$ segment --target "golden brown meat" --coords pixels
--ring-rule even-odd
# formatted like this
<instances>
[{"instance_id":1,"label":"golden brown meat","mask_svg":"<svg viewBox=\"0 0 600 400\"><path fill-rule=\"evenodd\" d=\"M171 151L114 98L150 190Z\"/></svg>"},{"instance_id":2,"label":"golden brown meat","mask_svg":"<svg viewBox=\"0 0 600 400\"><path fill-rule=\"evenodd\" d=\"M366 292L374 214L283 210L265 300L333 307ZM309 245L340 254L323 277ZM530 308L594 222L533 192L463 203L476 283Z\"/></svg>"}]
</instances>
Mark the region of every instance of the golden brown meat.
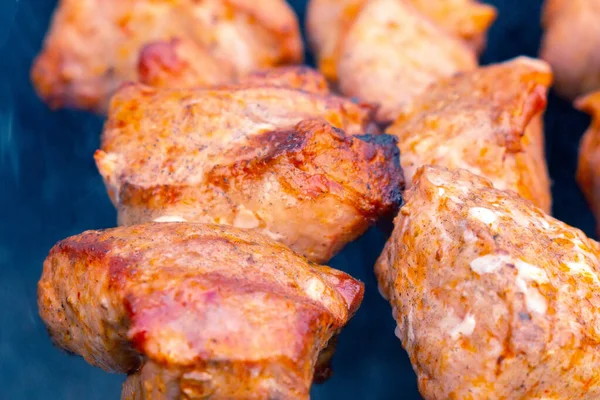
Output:
<instances>
[{"instance_id":1,"label":"golden brown meat","mask_svg":"<svg viewBox=\"0 0 600 400\"><path fill-rule=\"evenodd\" d=\"M142 53L139 66L139 82L155 87L176 88L206 87L206 65L197 63L199 56L194 54L194 47L180 40L173 40L168 42L156 42L146 46ZM303 66L284 66L257 70L246 75L230 79L232 83L252 85L261 85L280 86L303 90L314 93L324 94L329 93L329 88L325 77L317 71L309 67ZM216 71L220 71L219 66L215 65Z\"/></svg>"},{"instance_id":2,"label":"golden brown meat","mask_svg":"<svg viewBox=\"0 0 600 400\"><path fill-rule=\"evenodd\" d=\"M583 111L589 113L592 117L592 121L591 125L584 135L581 142L579 153L579 160L577 172L577 181L598 221L600 221L600 92L595 92L576 101L576 106ZM598 224L598 231L600 234L600 224Z\"/></svg>"},{"instance_id":3,"label":"golden brown meat","mask_svg":"<svg viewBox=\"0 0 600 400\"><path fill-rule=\"evenodd\" d=\"M408 1L404 0L312 0L309 5L307 21L307 27L313 48L316 52L320 70L331 80L336 82L341 92L346 95L381 104L378 120L383 123L393 120L397 110L439 78L450 76L459 71L473 70L477 65L475 51L467 45L483 41L484 33L493 19L494 9L473 2L464 0L423 2L419 0ZM489 13L487 22L483 22L484 8Z\"/></svg>"},{"instance_id":4,"label":"golden brown meat","mask_svg":"<svg viewBox=\"0 0 600 400\"><path fill-rule=\"evenodd\" d=\"M401 112L397 120L387 129L387 133L397 136L401 155L401 161L409 187L417 168L427 164L440 165L451 169L465 168L492 181L498 189L510 189L531 200L546 212L550 212L551 204L550 184L544 156L544 143L541 117L546 105L546 94L552 80L552 75L547 64L538 60L522 57L503 63L480 68L476 71L460 74L448 79L443 79L432 85Z\"/></svg>"},{"instance_id":5,"label":"golden brown meat","mask_svg":"<svg viewBox=\"0 0 600 400\"><path fill-rule=\"evenodd\" d=\"M545 30L545 34L542 41L540 57L550 63L556 78L555 87L558 93L567 98L572 98L600 88L600 37L600 0L546 0L543 12L542 24Z\"/></svg>"},{"instance_id":6,"label":"golden brown meat","mask_svg":"<svg viewBox=\"0 0 600 400\"><path fill-rule=\"evenodd\" d=\"M140 53L145 46L157 40L181 44L180 50L195 62L193 67L206 85L228 82L237 76L261 68L302 61L302 43L296 16L285 0L128 0L114 1L92 0L62 0L57 9L42 51L32 68L32 79L40 95L53 107L74 107L104 112L108 104L108 99L121 83L137 79L137 66ZM154 52L162 52L156 48L143 51L144 64L149 64Z\"/></svg>"},{"instance_id":7,"label":"golden brown meat","mask_svg":"<svg viewBox=\"0 0 600 400\"><path fill-rule=\"evenodd\" d=\"M437 24L456 36L464 40L467 44L478 52L482 51L485 45L487 31L495 20L497 15L495 7L472 0L408 0L419 11L431 19Z\"/></svg>"},{"instance_id":8,"label":"golden brown meat","mask_svg":"<svg viewBox=\"0 0 600 400\"><path fill-rule=\"evenodd\" d=\"M194 222L210 222L257 230L286 244L312 261L322 262L328 260L347 243L362 234L372 222L396 209L404 185L395 139L387 135L359 135L369 128L373 109L341 98L282 87L242 85L208 89L159 90L140 85L130 85L120 90L114 97L102 140L102 150L97 151L95 158L112 200L118 210L119 225L130 225L162 218L174 217Z\"/></svg>"},{"instance_id":9,"label":"golden brown meat","mask_svg":"<svg viewBox=\"0 0 600 400\"><path fill-rule=\"evenodd\" d=\"M164 400L185 399L259 399L307 399L318 355L358 308L363 296L363 285L345 273L307 262L284 246L263 236L230 227L183 223L155 223L137 226L86 232L61 241L49 253L38 288L39 311L55 343L66 350L82 355L89 363L109 371L134 374L124 386L124 398Z\"/></svg>"},{"instance_id":10,"label":"golden brown meat","mask_svg":"<svg viewBox=\"0 0 600 400\"><path fill-rule=\"evenodd\" d=\"M579 231L549 216L531 203L512 192L493 189L492 183L465 170L449 171L441 167L425 166L418 171L412 188L406 192L404 205L395 221L395 229L376 265L376 272L382 292L391 302L394 316L398 324L396 332L407 351L418 377L420 391L425 399L600 399L600 245Z\"/></svg>"}]
</instances>

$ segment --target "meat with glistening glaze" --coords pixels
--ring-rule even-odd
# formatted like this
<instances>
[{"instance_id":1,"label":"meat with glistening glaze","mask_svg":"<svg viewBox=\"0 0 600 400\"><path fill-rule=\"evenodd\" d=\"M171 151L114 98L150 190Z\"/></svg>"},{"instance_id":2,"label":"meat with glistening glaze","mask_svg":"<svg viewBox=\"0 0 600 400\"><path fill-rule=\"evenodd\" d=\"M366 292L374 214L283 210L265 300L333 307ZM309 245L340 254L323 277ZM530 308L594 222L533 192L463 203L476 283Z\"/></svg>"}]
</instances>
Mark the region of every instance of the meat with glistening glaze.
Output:
<instances>
[{"instance_id":1,"label":"meat with glistening glaze","mask_svg":"<svg viewBox=\"0 0 600 400\"><path fill-rule=\"evenodd\" d=\"M463 168L491 180L498 189L510 189L532 201L546 212L550 212L551 204L550 183L545 158L542 116L545 109L547 92L552 80L552 74L548 65L542 61L525 57L519 57L509 61L479 68L475 71L458 74L453 77L439 80L402 109L397 119L386 131L398 138L402 166L409 186L417 169L424 165L440 165L450 169Z\"/></svg>"},{"instance_id":2,"label":"meat with glistening glaze","mask_svg":"<svg viewBox=\"0 0 600 400\"><path fill-rule=\"evenodd\" d=\"M241 84L207 89L155 89L140 85L128 85L114 96L102 139L102 148L95 153L96 162L118 212L119 225L132 225L161 218L176 217L187 221L225 224L259 231L286 244L300 254L316 262L326 262L347 243L355 239L379 218L394 212L400 201L404 182L394 138L390 136L362 134L371 130L373 108L338 97L279 86Z\"/></svg>"},{"instance_id":3,"label":"meat with glistening glaze","mask_svg":"<svg viewBox=\"0 0 600 400\"><path fill-rule=\"evenodd\" d=\"M461 169L450 171L441 167L425 166L418 170L412 188L405 193L405 203L395 221L395 229L376 265L376 272L381 291L390 300L398 326L396 332L407 352L418 377L419 389L425 399L596 399L600 397L600 328L600 245L577 229L558 221L513 192L494 189L490 181Z\"/></svg>"},{"instance_id":4,"label":"meat with glistening glaze","mask_svg":"<svg viewBox=\"0 0 600 400\"><path fill-rule=\"evenodd\" d=\"M345 273L307 262L284 246L261 235L231 227L183 223L152 223L143 225L85 232L61 241L49 253L38 288L39 311L55 344L66 350L83 356L89 363L109 371L131 374L123 388L123 399L183 400L200 399L308 399L315 366L326 368L329 362L318 356L358 308L363 296L363 285Z\"/></svg>"}]
</instances>

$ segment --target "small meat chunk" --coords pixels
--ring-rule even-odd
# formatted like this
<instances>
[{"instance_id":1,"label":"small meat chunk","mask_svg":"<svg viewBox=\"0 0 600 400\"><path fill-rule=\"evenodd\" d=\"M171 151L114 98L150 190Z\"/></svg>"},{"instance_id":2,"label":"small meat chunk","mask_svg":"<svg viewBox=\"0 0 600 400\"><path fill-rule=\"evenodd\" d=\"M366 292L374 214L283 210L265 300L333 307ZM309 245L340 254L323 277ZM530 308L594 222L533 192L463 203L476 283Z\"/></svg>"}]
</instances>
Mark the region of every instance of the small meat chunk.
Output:
<instances>
[{"instance_id":1,"label":"small meat chunk","mask_svg":"<svg viewBox=\"0 0 600 400\"><path fill-rule=\"evenodd\" d=\"M546 0L543 11L542 25L545 31L542 42L540 56L550 64L556 77L555 88L560 95L570 99L600 89L600 25L600 0Z\"/></svg>"},{"instance_id":2,"label":"small meat chunk","mask_svg":"<svg viewBox=\"0 0 600 400\"><path fill-rule=\"evenodd\" d=\"M117 208L119 225L133 225L161 218L177 217L188 221L225 224L259 231L286 244L315 263L327 261L347 243L357 238L376 220L397 210L404 184L395 137L365 134L372 122L373 108L338 97L278 86L240 85L207 89L155 89L140 85L130 85L120 90L114 97L102 138L102 149L95 153L96 162L107 186L110 197Z\"/></svg>"},{"instance_id":3,"label":"small meat chunk","mask_svg":"<svg viewBox=\"0 0 600 400\"><path fill-rule=\"evenodd\" d=\"M457 72L473 70L477 65L474 42L483 42L486 30L493 20L493 13L489 15L487 23L479 15L482 6L471 1L457 0L449 3L438 1L429 2L397 0L311 0L308 11L307 27L312 46L316 53L320 70L339 88L343 94L381 105L378 115L378 121L383 124L391 122L400 108L438 79L450 76Z\"/></svg>"},{"instance_id":4,"label":"small meat chunk","mask_svg":"<svg viewBox=\"0 0 600 400\"><path fill-rule=\"evenodd\" d=\"M417 168L427 164L444 166L451 169L463 168L489 179L500 189L510 189L532 201L546 212L550 212L551 204L550 184L545 159L542 115L545 109L547 91L553 78L549 67L544 61L523 57L460 74L433 84L404 108L394 123L385 131L397 137L401 155L401 162L409 187Z\"/></svg>"},{"instance_id":5,"label":"small meat chunk","mask_svg":"<svg viewBox=\"0 0 600 400\"><path fill-rule=\"evenodd\" d=\"M583 192L589 205L596 217L597 221L600 221L600 92L595 92L577 100L576 105L579 109L588 113L592 116L592 121L591 125L584 135L581 142L579 153L579 160L577 172L577 180L581 189ZM598 224L598 231L600 234L600 224Z\"/></svg>"},{"instance_id":6,"label":"small meat chunk","mask_svg":"<svg viewBox=\"0 0 600 400\"><path fill-rule=\"evenodd\" d=\"M554 219L514 192L495 189L490 181L462 169L452 171L436 166L424 166L417 171L413 185L405 194L405 203L395 221L395 229L376 265L376 272L381 291L391 303L397 324L396 333L408 353L418 377L419 389L424 399L600 399L600 244L588 238L579 230Z\"/></svg>"},{"instance_id":7,"label":"small meat chunk","mask_svg":"<svg viewBox=\"0 0 600 400\"><path fill-rule=\"evenodd\" d=\"M303 57L303 48L297 17L285 0L125 0L115 1L93 0L60 0L42 49L32 68L32 80L40 96L53 108L72 107L105 113L111 95L124 82L137 80L140 61L144 66L144 73L153 79L160 80L161 74L157 60L164 61L164 53L172 53L171 45L187 61L191 61L191 66L179 65L181 69L192 68L204 85L227 83L257 69L300 62ZM171 68L177 68L177 59L171 59ZM155 42L165 42L160 45L147 47Z\"/></svg>"},{"instance_id":8,"label":"small meat chunk","mask_svg":"<svg viewBox=\"0 0 600 400\"><path fill-rule=\"evenodd\" d=\"M91 364L109 371L132 374L124 386L123 399L183 400L200 399L308 399L317 359L322 369L329 363L318 356L358 308L363 296L363 285L345 273L307 262L283 245L261 235L231 227L173 222L148 224L97 231L88 231L64 240L54 246L45 262L42 276L38 286L39 311L55 344L68 351L81 355Z\"/></svg>"}]
</instances>

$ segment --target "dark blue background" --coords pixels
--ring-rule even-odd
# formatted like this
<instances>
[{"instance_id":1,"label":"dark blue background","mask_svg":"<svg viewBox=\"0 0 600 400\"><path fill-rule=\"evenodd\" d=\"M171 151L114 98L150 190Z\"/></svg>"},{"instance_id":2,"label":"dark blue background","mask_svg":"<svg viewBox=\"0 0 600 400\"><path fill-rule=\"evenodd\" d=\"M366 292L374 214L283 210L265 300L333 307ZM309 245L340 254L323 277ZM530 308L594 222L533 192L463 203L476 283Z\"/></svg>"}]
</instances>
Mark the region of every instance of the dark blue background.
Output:
<instances>
[{"instance_id":1,"label":"dark blue background","mask_svg":"<svg viewBox=\"0 0 600 400\"><path fill-rule=\"evenodd\" d=\"M92 155L99 143L102 119L88 114L72 111L51 112L35 95L29 81L29 70L32 59L39 49L56 1L44 0L0 0L0 399L98 399L118 399L123 376L109 374L88 365L80 358L66 355L52 346L37 314L36 299L36 284L41 272L42 262L52 244L65 237L89 229L115 226L115 213L93 162ZM313 399L418 399L414 374L406 356L394 334L394 325L388 304L379 296L372 272L372 266L383 245L384 237L374 230L346 249L331 264L350 273L366 282L367 288L364 304L342 335L334 364L334 375L330 381L313 389ZM546 119L547 151L553 185L555 216L593 235L594 222L574 181L578 142L588 122L587 117L575 111L565 102L552 97ZM482 59L485 64L522 55L536 56L541 32L539 25L541 0L498 0L489 2L499 7L499 18L490 33L488 48ZM305 1L292 1L302 18Z\"/></svg>"}]
</instances>

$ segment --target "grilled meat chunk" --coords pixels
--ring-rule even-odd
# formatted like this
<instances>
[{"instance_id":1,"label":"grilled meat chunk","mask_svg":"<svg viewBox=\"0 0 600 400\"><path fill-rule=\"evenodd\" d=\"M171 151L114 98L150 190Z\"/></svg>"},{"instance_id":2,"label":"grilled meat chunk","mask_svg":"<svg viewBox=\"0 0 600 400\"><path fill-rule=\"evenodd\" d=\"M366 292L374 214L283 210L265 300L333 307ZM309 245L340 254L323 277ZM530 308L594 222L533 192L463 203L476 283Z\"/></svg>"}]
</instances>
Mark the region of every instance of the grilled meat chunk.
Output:
<instances>
[{"instance_id":1,"label":"grilled meat chunk","mask_svg":"<svg viewBox=\"0 0 600 400\"><path fill-rule=\"evenodd\" d=\"M113 1L91 0L61 0L56 11L41 53L35 61L32 71L32 80L40 96L53 107L74 107L105 113L111 95L123 82L136 80L140 53L145 68L152 68L152 60L161 49L145 47L156 41L163 41L182 44L181 49L193 63L197 78L202 77L202 84L206 85L229 82L237 76L246 74L256 69L300 62L303 56L303 48L297 18L285 0L129 0Z\"/></svg>"},{"instance_id":2,"label":"grilled meat chunk","mask_svg":"<svg viewBox=\"0 0 600 400\"><path fill-rule=\"evenodd\" d=\"M408 353L418 377L420 391L425 399L475 398L482 399L596 399L600 397L600 330L600 244L586 237L582 232L555 219L513 192L494 189L491 182L462 169L450 171L441 167L425 166L418 170L412 188L406 192L404 205L395 221L395 229L376 265L376 272L382 293L390 300L397 323L397 334Z\"/></svg>"},{"instance_id":3,"label":"grilled meat chunk","mask_svg":"<svg viewBox=\"0 0 600 400\"><path fill-rule=\"evenodd\" d=\"M454 1L360 0L312 0L309 5L307 21L308 33L321 70L331 81L335 82L343 94L382 105L378 115L378 121L384 124L392 121L400 108L421 92L432 82L460 71L470 71L478 66L473 42L483 42L484 33L494 17L493 9L470 1L458 0ZM481 17L484 7L489 17Z\"/></svg>"},{"instance_id":4,"label":"grilled meat chunk","mask_svg":"<svg viewBox=\"0 0 600 400\"><path fill-rule=\"evenodd\" d=\"M401 161L409 187L417 168L427 164L440 165L451 169L463 168L489 179L500 189L510 189L531 200L546 212L550 212L551 204L550 184L545 159L542 114L545 108L547 91L553 79L549 66L543 61L522 57L510 61L480 68L472 72L459 74L451 78L440 80L432 85L403 109L399 116L386 132L397 137L401 155Z\"/></svg>"},{"instance_id":5,"label":"grilled meat chunk","mask_svg":"<svg viewBox=\"0 0 600 400\"><path fill-rule=\"evenodd\" d=\"M541 46L540 57L550 64L556 77L555 88L560 95L570 99L600 89L600 53L598 49L600 45L600 25L598 21L600 17L600 0L546 0L543 11L542 24L545 30Z\"/></svg>"},{"instance_id":6,"label":"grilled meat chunk","mask_svg":"<svg viewBox=\"0 0 600 400\"><path fill-rule=\"evenodd\" d=\"M584 135L581 142L579 153L579 160L577 172L577 180L581 189L583 192L589 205L596 217L596 221L600 221L600 92L595 92L576 101L576 106L583 111L589 113L592 117L592 121L591 125ZM600 224L598 224L598 232L600 232Z\"/></svg>"},{"instance_id":7,"label":"grilled meat chunk","mask_svg":"<svg viewBox=\"0 0 600 400\"><path fill-rule=\"evenodd\" d=\"M173 215L188 221L224 224L260 231L286 244L299 253L316 262L326 262L347 243L362 234L371 223L397 209L404 183L394 137L386 135L360 135L369 130L373 109L338 97L281 87L242 85L205 89L159 90L140 85L129 85L115 95L102 138L102 149L96 152L96 161L119 215L119 225L131 225Z\"/></svg>"},{"instance_id":8,"label":"grilled meat chunk","mask_svg":"<svg viewBox=\"0 0 600 400\"><path fill-rule=\"evenodd\" d=\"M252 232L224 226L170 222L85 232L59 242L49 253L38 288L40 314L56 344L64 349L81 355L91 364L109 371L133 374L124 386L123 398L164 400L187 399L259 399L271 398L307 399L318 355L358 308L363 296L363 285L345 273L310 263L275 241ZM326 366L328 360L319 359L321 369Z\"/></svg>"}]
</instances>

